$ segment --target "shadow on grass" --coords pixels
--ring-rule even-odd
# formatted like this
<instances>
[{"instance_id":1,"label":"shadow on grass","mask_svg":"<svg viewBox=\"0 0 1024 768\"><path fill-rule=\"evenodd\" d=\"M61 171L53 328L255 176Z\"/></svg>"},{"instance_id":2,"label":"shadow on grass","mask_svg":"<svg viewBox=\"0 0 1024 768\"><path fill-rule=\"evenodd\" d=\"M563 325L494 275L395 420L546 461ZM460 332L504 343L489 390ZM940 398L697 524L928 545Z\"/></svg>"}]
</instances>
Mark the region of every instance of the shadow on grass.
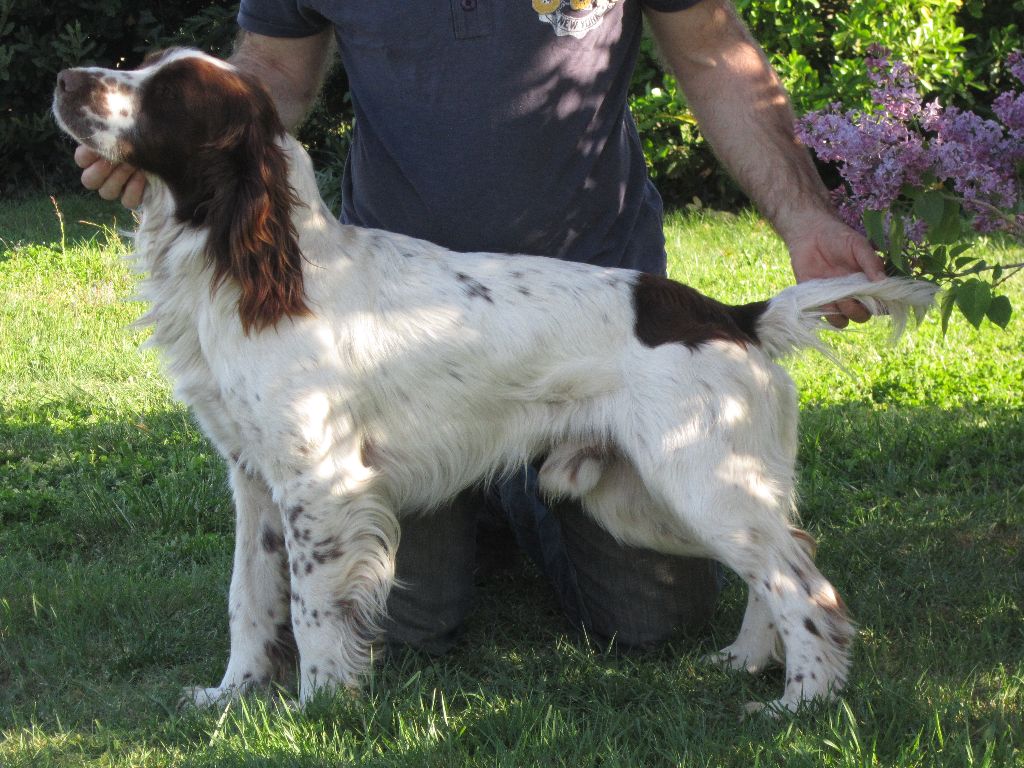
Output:
<instances>
[{"instance_id":1,"label":"shadow on grass","mask_svg":"<svg viewBox=\"0 0 1024 768\"><path fill-rule=\"evenodd\" d=\"M105 201L92 194L66 194L57 198L56 205L48 198L35 196L21 200L6 202L0 209L0 244L37 243L61 243L63 221L63 236L69 244L77 240L89 240L97 231L98 227L107 226L124 229L134 229L133 214L118 203ZM0 249L1 259L6 249Z\"/></svg>"},{"instance_id":2,"label":"shadow on grass","mask_svg":"<svg viewBox=\"0 0 1024 768\"><path fill-rule=\"evenodd\" d=\"M310 765L327 756L414 765L453 764L512 755L524 765L558 754L567 765L624 755L651 764L702 755L721 764L748 765L778 728L773 724L735 724L742 702L778 696L779 675L757 680L701 667L699 654L730 641L739 624L745 595L736 583L727 591L713 635L647 654L615 654L572 638L543 579L524 564L493 575L478 588L476 609L457 650L442 660L404 653L378 669L362 701L330 701L302 714L256 708L225 726L216 713L180 715L174 709L180 685L215 683L227 658L226 596L231 554L231 505L220 461L182 411L97 416L88 403L70 400L27 412L5 412L0 434L0 727L42 744L58 763L73 755L91 759L157 752L178 764L243 764L254 748L265 754L298 755ZM852 405L804 409L801 444L801 510L805 525L819 537L821 570L838 586L860 625L853 676L845 698L856 722L846 728L836 707L799 727L818 750L842 728L872 731L878 754L898 758L924 729L964 730L969 741L994 732L1010 746L1022 744L1021 727L1008 724L1005 707L1022 705L1021 690L1006 687L1023 669L1021 469L1024 465L1024 424L1017 409L943 410Z\"/></svg>"}]
</instances>

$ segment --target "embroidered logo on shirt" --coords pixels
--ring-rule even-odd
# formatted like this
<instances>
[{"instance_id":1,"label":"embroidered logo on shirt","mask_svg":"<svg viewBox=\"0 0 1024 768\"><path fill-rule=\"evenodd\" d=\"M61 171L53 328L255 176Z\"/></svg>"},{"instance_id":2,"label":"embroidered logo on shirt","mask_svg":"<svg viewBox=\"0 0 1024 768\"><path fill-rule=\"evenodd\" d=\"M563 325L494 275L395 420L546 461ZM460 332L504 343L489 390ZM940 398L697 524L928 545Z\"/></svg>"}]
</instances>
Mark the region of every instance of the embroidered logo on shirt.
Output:
<instances>
[{"instance_id":1,"label":"embroidered logo on shirt","mask_svg":"<svg viewBox=\"0 0 1024 768\"><path fill-rule=\"evenodd\" d=\"M551 24L557 36L570 36L580 39L601 24L606 13L623 0L532 0L533 9L538 13L540 20Z\"/></svg>"}]
</instances>

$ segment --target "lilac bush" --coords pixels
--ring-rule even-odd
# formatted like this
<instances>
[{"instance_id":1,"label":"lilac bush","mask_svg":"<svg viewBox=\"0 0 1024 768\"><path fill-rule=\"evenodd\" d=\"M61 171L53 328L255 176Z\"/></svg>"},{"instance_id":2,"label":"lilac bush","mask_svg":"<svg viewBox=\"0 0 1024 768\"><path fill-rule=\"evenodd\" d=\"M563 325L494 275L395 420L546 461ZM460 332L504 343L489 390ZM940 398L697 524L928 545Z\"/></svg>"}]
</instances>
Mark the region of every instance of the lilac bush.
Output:
<instances>
[{"instance_id":1,"label":"lilac bush","mask_svg":"<svg viewBox=\"0 0 1024 768\"><path fill-rule=\"evenodd\" d=\"M845 111L839 103L799 119L796 136L824 162L835 164L844 183L832 193L841 218L870 237L894 271L936 281L948 288L942 302L943 329L955 305L976 328L986 318L1004 328L1011 316L1010 300L994 291L1001 283L1024 268L1024 264L992 265L966 254L977 234L1003 233L1024 243L1024 92L1009 91L998 96L993 104L994 121L972 112L923 100L913 73L903 62L890 62L887 50L873 46L865 62L872 85L870 108ZM1024 84L1024 54L1013 53L1006 62L1007 70Z\"/></svg>"}]
</instances>

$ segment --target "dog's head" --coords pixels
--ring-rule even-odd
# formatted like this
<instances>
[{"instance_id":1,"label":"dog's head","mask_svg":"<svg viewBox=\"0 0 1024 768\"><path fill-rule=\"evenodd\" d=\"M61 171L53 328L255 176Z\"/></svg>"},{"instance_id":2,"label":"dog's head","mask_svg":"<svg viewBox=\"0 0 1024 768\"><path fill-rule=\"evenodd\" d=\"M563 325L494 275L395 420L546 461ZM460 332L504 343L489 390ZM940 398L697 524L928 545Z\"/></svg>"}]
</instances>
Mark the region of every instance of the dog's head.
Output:
<instances>
[{"instance_id":1,"label":"dog's head","mask_svg":"<svg viewBox=\"0 0 1024 768\"><path fill-rule=\"evenodd\" d=\"M139 69L127 71L96 68L71 68L58 73L53 109L59 125L77 141L91 147L111 162L127 162L161 178L178 191L198 174L197 167L232 158L242 163L262 145L271 144L285 132L269 94L257 81L225 62L191 49L171 49L149 56Z\"/></svg>"},{"instance_id":2,"label":"dog's head","mask_svg":"<svg viewBox=\"0 0 1024 768\"><path fill-rule=\"evenodd\" d=\"M246 330L275 324L282 316L303 313L301 258L290 213L296 201L288 182L288 160L280 142L285 132L270 95L258 81L227 63L192 49L171 49L148 57L139 69L127 71L92 68L67 69L58 74L53 106L58 125L76 140L92 148L109 161L130 163L165 185L172 194L175 217L184 223L209 229L206 251L214 266L217 284L231 276L241 287L240 312Z\"/></svg>"}]
</instances>

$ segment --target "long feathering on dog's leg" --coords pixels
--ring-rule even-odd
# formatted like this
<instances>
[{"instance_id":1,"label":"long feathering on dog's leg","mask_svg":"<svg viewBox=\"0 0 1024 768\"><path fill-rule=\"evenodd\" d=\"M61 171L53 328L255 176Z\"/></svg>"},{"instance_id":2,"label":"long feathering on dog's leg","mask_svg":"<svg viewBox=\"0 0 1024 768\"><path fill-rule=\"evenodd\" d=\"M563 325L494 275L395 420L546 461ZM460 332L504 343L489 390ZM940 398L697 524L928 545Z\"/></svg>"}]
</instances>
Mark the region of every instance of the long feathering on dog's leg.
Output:
<instances>
[{"instance_id":1,"label":"long feathering on dog's leg","mask_svg":"<svg viewBox=\"0 0 1024 768\"><path fill-rule=\"evenodd\" d=\"M938 287L928 282L903 278L891 278L873 283L861 274L846 277L805 282L785 289L771 300L757 324L757 334L765 351L773 358L780 358L804 348L814 348L838 364L838 360L818 335L822 330L835 329L823 320L824 307L837 301L853 298L864 304L873 315L888 314L892 319L893 327L891 341L897 340L906 327L909 310L913 310L919 321L933 301Z\"/></svg>"}]
</instances>

